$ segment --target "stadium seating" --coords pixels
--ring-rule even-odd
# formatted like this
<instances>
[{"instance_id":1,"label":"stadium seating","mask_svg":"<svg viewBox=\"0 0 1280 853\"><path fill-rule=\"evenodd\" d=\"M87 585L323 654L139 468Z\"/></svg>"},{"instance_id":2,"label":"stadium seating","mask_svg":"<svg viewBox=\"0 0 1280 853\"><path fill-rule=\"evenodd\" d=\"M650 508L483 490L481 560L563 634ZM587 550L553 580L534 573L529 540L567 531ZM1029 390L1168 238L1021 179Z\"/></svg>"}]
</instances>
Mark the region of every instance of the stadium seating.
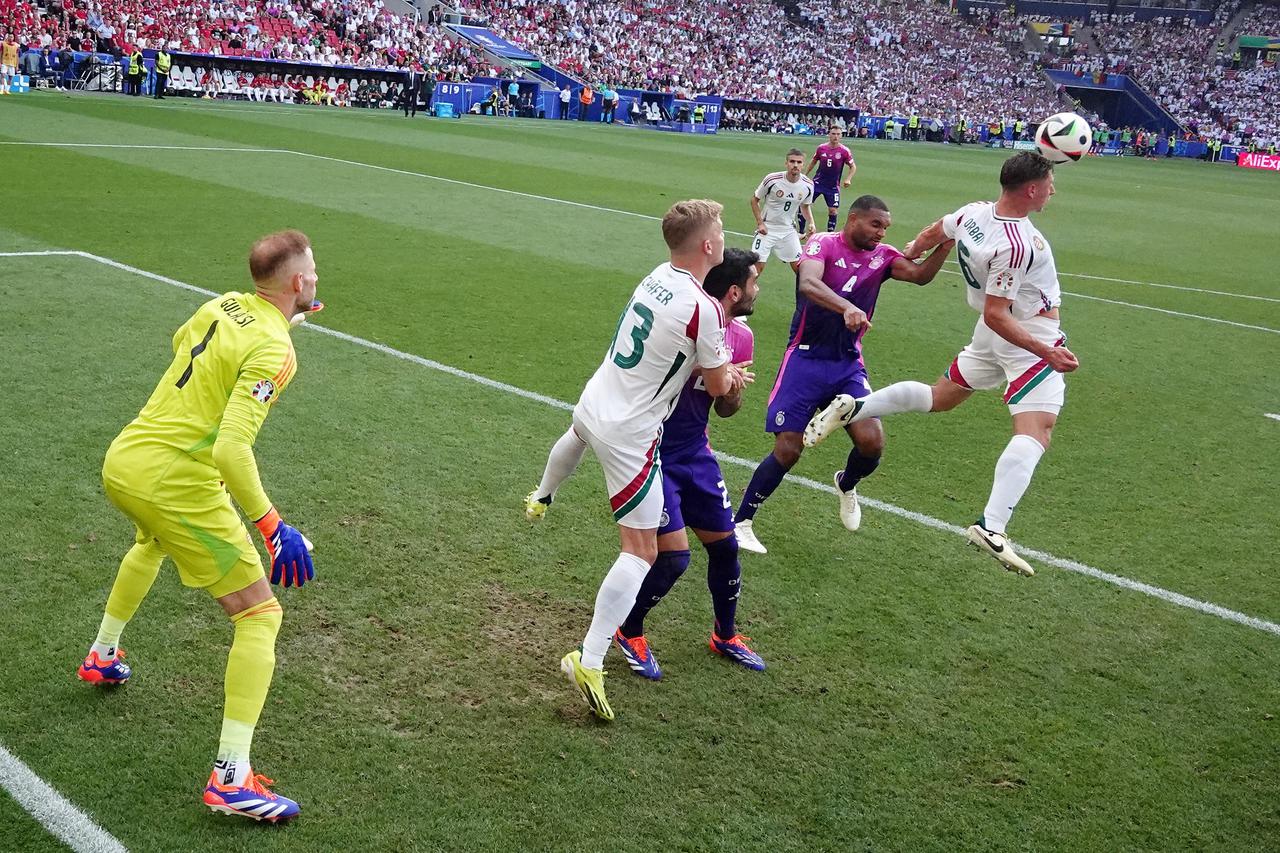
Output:
<instances>
[{"instance_id":1,"label":"stadium seating","mask_svg":"<svg viewBox=\"0 0 1280 853\"><path fill-rule=\"evenodd\" d=\"M705 93L764 101L844 106L879 115L910 115L983 124L993 120L1036 119L1065 105L1037 70L1042 63L1084 72L1114 71L1131 74L1190 131L1226 140L1275 140L1280 134L1280 73L1274 65L1241 70L1222 52L1224 27L1239 8L1240 0L1225 0L1210 26L1197 26L1177 17L1140 22L1129 16L1095 14L1087 33L1100 52L1088 54L1078 45L1066 57L1024 45L1030 18L1002 10L964 17L935 0L786 0L564 0L464 0L459 10L573 75L591 82L691 95ZM480 50L442 26L392 14L380 0L270 0L246 5L225 0L101 0L92 4L50 0L45 4L0 0L0 25L16 32L22 45L99 49L167 46L172 50L371 68L417 62L437 81L503 73L485 64ZM1280 8L1259 4L1238 31L1280 34ZM182 68L172 81L175 92L202 91L201 69L192 80ZM217 88L231 95L243 89L237 78L221 78Z\"/></svg>"},{"instance_id":2,"label":"stadium seating","mask_svg":"<svg viewBox=\"0 0 1280 853\"><path fill-rule=\"evenodd\" d=\"M770 0L582 0L573 4L538 3L533 0L472 0L463 13L486 20L502 36L539 54L558 67L588 79L616 85L681 93L710 92L736 98L849 106L879 114L916 112L948 119L962 115L973 121L1045 114L1058 108L1057 99L1022 48L1005 40L1021 30L1012 20L959 18L940 3L873 0L855 5L835 0L803 0L792 18Z\"/></svg>"},{"instance_id":3,"label":"stadium seating","mask_svg":"<svg viewBox=\"0 0 1280 853\"><path fill-rule=\"evenodd\" d=\"M1136 22L1132 16L1098 15L1091 22L1091 34L1105 55L1096 58L1091 69L1131 74L1191 133L1236 144L1252 140L1264 146L1280 137L1280 69L1262 64L1252 69L1240 69L1226 53L1223 27L1238 6L1228 4L1220 9L1212 25L1199 27L1186 18L1168 17ZM1259 6L1244 20L1239 32L1280 30L1280 12L1274 6Z\"/></svg>"},{"instance_id":4,"label":"stadium seating","mask_svg":"<svg viewBox=\"0 0 1280 853\"><path fill-rule=\"evenodd\" d=\"M21 44L125 52L134 45L213 55L269 58L360 67L394 67L409 59L418 59L439 79L466 79L478 73L491 73L478 51L442 27L424 25L388 12L381 0L345 0L340 4L325 0L314 2L279 0L246 6L213 0L155 0L144 5L132 0L100 0L91 7L56 0L43 7L31 2L0 1L0 27L17 32Z\"/></svg>"}]
</instances>

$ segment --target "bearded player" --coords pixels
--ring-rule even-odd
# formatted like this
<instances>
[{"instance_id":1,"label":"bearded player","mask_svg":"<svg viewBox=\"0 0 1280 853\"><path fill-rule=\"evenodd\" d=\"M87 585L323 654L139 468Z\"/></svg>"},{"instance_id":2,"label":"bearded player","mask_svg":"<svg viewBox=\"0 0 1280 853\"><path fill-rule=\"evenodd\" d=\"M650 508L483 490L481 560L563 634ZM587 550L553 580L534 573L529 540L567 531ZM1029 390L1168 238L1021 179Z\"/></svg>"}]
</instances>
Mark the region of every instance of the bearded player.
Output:
<instances>
[{"instance_id":1,"label":"bearded player","mask_svg":"<svg viewBox=\"0 0 1280 853\"><path fill-rule=\"evenodd\" d=\"M1047 241L1028 216L1043 210L1055 191L1053 164L1037 152L1020 152L1004 162L1000 174L1001 193L997 202L973 202L933 223L905 248L905 256L914 258L945 241L955 240L969 305L981 313L972 339L933 387L911 381L895 383L862 399L842 395L815 417L806 430L805 443L811 446L843 426L855 427L872 419L900 412L943 412L957 407L976 390L992 390L1004 385L1004 399L1011 413L1013 435L996 464L993 486L982 516L966 531L970 543L1009 570L1030 577L1035 571L1015 551L1006 534L1007 525L1049 443L1066 395L1064 374L1078 369L1079 359L1066 347L1059 314L1061 295L1054 257Z\"/></svg>"},{"instance_id":2,"label":"bearded player","mask_svg":"<svg viewBox=\"0 0 1280 853\"><path fill-rule=\"evenodd\" d=\"M765 428L776 437L774 446L755 471L735 516L738 545L751 552L766 553L753 528L755 514L803 454L802 433L814 413L840 395L861 399L871 393L862 352L862 338L869 329L882 283L891 278L922 285L933 281L952 245L946 242L922 263L915 263L882 241L892 219L885 201L866 194L855 200L842 232L818 234L808 242L797 278L796 305L790 336L768 404ZM835 472L835 484L840 496L840 521L850 532L859 529L861 514L855 487L878 467L884 444L883 432L878 421L864 421L847 428L853 445L843 470Z\"/></svg>"},{"instance_id":3,"label":"bearded player","mask_svg":"<svg viewBox=\"0 0 1280 853\"><path fill-rule=\"evenodd\" d=\"M222 294L203 305L173 336L174 359L145 406L109 447L102 471L105 494L136 527L136 542L121 562L97 636L77 674L83 680L104 686L127 683L132 674L119 643L122 632L149 591L166 556L173 560L184 585L203 589L224 609L235 629L225 674L225 705L218 753L202 799L213 810L275 823L297 817L299 804L266 788L272 781L254 773L249 762L252 738L273 676L276 640L283 614L232 500L257 525L271 560L271 582L301 586L315 575L305 537L282 520L261 485L252 447L266 416L296 374L296 356L290 340L290 323L315 307L317 276L309 238L294 230L266 236L254 244L248 261L255 290Z\"/></svg>"},{"instance_id":4,"label":"bearded player","mask_svg":"<svg viewBox=\"0 0 1280 853\"><path fill-rule=\"evenodd\" d=\"M755 267L761 274L770 256L775 254L797 271L800 263L802 239L797 232L795 225L797 215L802 216L810 225L804 235L804 240L813 234L811 205L814 195L813 181L802 173L803 151L793 148L788 151L785 161L786 171L770 173L763 178L751 197L750 204L757 225L751 249L760 258Z\"/></svg>"},{"instance_id":5,"label":"bearded player","mask_svg":"<svg viewBox=\"0 0 1280 853\"><path fill-rule=\"evenodd\" d=\"M707 437L710 410L723 418L733 416L742 406L742 388L713 399L699 374L686 381L674 410L665 423L659 447L663 463L664 507L657 540L658 558L641 585L634 607L613 638L633 671L657 681L663 675L644 633L644 617L666 595L689 566L690 554L686 525L692 529L708 555L707 581L713 602L714 620L709 645L713 652L751 670L764 670L764 661L748 645L748 639L739 634L734 623L742 579L731 505L723 476ZM753 358L754 340L751 330L740 318L751 315L758 293L755 253L735 248L725 249L724 260L710 271L702 285L706 293L719 301L730 321L725 330L726 347L735 366L745 371ZM754 375L743 374L749 383Z\"/></svg>"},{"instance_id":6,"label":"bearded player","mask_svg":"<svg viewBox=\"0 0 1280 853\"><path fill-rule=\"evenodd\" d=\"M804 173L810 175L816 166L817 173L814 179L815 201L822 199L827 202L828 216L826 231L832 232L836 230L840 201L840 190L848 188L856 172L856 167L851 150L841 143L842 129L834 125L829 129L827 142L818 146ZM842 175L847 166L848 174ZM805 223L801 221L801 228L805 228Z\"/></svg>"},{"instance_id":7,"label":"bearded player","mask_svg":"<svg viewBox=\"0 0 1280 853\"><path fill-rule=\"evenodd\" d=\"M603 469L621 547L598 592L591 623L580 649L571 651L561 659L561 669L596 716L609 721L615 717L603 688L603 661L613 637L635 603L638 591L658 556L657 533L663 506L663 476L658 447L664 419L670 414L687 379L697 367L708 393L717 398L741 390L744 372L732 365L724 344L724 319L722 305L703 291L701 284L710 270L724 259L722 206L711 200L677 202L662 219L662 231L671 259L658 266L637 286L623 311L610 348L574 408L571 427L552 448L541 483L526 499L526 517L541 518L561 483L573 473L589 444Z\"/></svg>"}]
</instances>

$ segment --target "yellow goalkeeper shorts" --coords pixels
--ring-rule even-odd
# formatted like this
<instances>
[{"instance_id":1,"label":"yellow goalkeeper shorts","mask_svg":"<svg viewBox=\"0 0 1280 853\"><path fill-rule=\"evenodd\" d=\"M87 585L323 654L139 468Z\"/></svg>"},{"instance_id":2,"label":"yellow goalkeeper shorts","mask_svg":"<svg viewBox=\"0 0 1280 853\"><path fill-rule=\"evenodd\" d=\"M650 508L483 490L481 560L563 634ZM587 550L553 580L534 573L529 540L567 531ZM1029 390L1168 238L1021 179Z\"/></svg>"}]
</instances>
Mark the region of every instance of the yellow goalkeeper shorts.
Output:
<instances>
[{"instance_id":1,"label":"yellow goalkeeper shorts","mask_svg":"<svg viewBox=\"0 0 1280 853\"><path fill-rule=\"evenodd\" d=\"M140 544L155 542L176 564L181 581L186 586L205 589L216 599L246 588L265 576L261 560L240 517L226 492L221 492L221 500L199 509L170 510L128 492L108 478L104 478L104 488L108 497L137 527L136 541Z\"/></svg>"}]
</instances>

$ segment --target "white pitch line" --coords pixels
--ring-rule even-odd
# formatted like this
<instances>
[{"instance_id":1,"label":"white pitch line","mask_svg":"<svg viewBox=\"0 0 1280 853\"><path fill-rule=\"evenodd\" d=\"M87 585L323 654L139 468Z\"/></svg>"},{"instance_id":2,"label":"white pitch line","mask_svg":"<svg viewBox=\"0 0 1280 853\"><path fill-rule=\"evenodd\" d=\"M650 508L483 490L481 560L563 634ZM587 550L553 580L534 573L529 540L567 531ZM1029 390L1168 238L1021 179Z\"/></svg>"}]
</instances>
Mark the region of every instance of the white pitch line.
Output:
<instances>
[{"instance_id":1,"label":"white pitch line","mask_svg":"<svg viewBox=\"0 0 1280 853\"><path fill-rule=\"evenodd\" d=\"M126 149L268 153L285 154L424 179L598 211L661 222L661 217L652 215L486 185L418 172L291 149L143 144L3 141L0 145L48 147ZM1280 304L1280 298L1253 295L1175 285L1065 272L1060 272L1059 276L1133 285L1138 285L1211 295L1268 302ZM738 232L725 229L726 234L753 239L754 233ZM1200 319L1214 320L1190 314L1178 315ZM1149 306L1115 303L1138 308L1149 308ZM947 261L954 266L956 261ZM1082 296L1071 292L1071 296ZM1159 312L1163 309L1150 308ZM1233 325L1243 325L1219 321Z\"/></svg>"},{"instance_id":2,"label":"white pitch line","mask_svg":"<svg viewBox=\"0 0 1280 853\"><path fill-rule=\"evenodd\" d=\"M1147 595L1176 605L1280 636L1280 625L1220 606L1035 549L1020 546L1020 552L1049 565ZM572 411L574 405L561 400L467 371L373 341L323 326L307 323L301 327L415 364L510 394L538 402L563 411ZM40 256L53 254L78 256L153 280L212 297L221 294L88 252L78 251L0 253L0 257ZM965 529L933 517L886 502L860 496L860 501L865 505L933 529L957 535L965 535ZM795 484L824 493L835 494L834 486L790 474L785 478ZM756 461L717 452L717 459L752 470L756 467Z\"/></svg>"},{"instance_id":3,"label":"white pitch line","mask_svg":"<svg viewBox=\"0 0 1280 853\"><path fill-rule=\"evenodd\" d=\"M1276 334L1280 334L1280 329L1236 322L1224 319L1127 302L1072 292L1063 290L1063 295L1086 300L1100 302L1154 312L1190 319ZM961 276L962 272L943 268L939 272L952 275Z\"/></svg>"},{"instance_id":4,"label":"white pitch line","mask_svg":"<svg viewBox=\"0 0 1280 853\"><path fill-rule=\"evenodd\" d=\"M1058 276L1065 277L1131 285L1137 285L1195 293L1267 302L1280 304L1280 298L1254 295L1177 285L1159 283L1059 271ZM948 259L945 264L952 266L959 266L957 261Z\"/></svg>"},{"instance_id":5,"label":"white pitch line","mask_svg":"<svg viewBox=\"0 0 1280 853\"><path fill-rule=\"evenodd\" d=\"M125 846L43 780L0 743L0 785L37 821L49 832L77 853L127 853Z\"/></svg>"},{"instance_id":6,"label":"white pitch line","mask_svg":"<svg viewBox=\"0 0 1280 853\"><path fill-rule=\"evenodd\" d=\"M1071 293L1072 297L1156 312L1168 315L1221 324L1239 328L1254 330L1276 334L1280 334L1280 329L1249 324L1185 312L1126 302L1123 301L1076 293Z\"/></svg>"},{"instance_id":7,"label":"white pitch line","mask_svg":"<svg viewBox=\"0 0 1280 853\"><path fill-rule=\"evenodd\" d=\"M1273 420L1280 421L1280 414L1272 413L1265 413L1264 416L1268 418Z\"/></svg>"}]
</instances>

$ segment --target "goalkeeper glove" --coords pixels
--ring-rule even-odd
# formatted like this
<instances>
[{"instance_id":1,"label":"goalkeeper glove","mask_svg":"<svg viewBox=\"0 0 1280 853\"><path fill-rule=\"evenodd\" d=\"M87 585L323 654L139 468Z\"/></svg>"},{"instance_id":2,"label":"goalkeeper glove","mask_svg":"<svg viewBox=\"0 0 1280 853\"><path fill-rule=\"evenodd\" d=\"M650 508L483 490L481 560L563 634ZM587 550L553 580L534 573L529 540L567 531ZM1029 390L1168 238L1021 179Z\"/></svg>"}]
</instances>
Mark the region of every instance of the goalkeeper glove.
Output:
<instances>
[{"instance_id":1,"label":"goalkeeper glove","mask_svg":"<svg viewBox=\"0 0 1280 853\"><path fill-rule=\"evenodd\" d=\"M285 587L296 586L301 587L305 582L314 578L314 569L310 553L310 544L300 532L282 521L276 509L272 507L269 512L255 523L264 540L271 562L270 583L281 584Z\"/></svg>"}]
</instances>

